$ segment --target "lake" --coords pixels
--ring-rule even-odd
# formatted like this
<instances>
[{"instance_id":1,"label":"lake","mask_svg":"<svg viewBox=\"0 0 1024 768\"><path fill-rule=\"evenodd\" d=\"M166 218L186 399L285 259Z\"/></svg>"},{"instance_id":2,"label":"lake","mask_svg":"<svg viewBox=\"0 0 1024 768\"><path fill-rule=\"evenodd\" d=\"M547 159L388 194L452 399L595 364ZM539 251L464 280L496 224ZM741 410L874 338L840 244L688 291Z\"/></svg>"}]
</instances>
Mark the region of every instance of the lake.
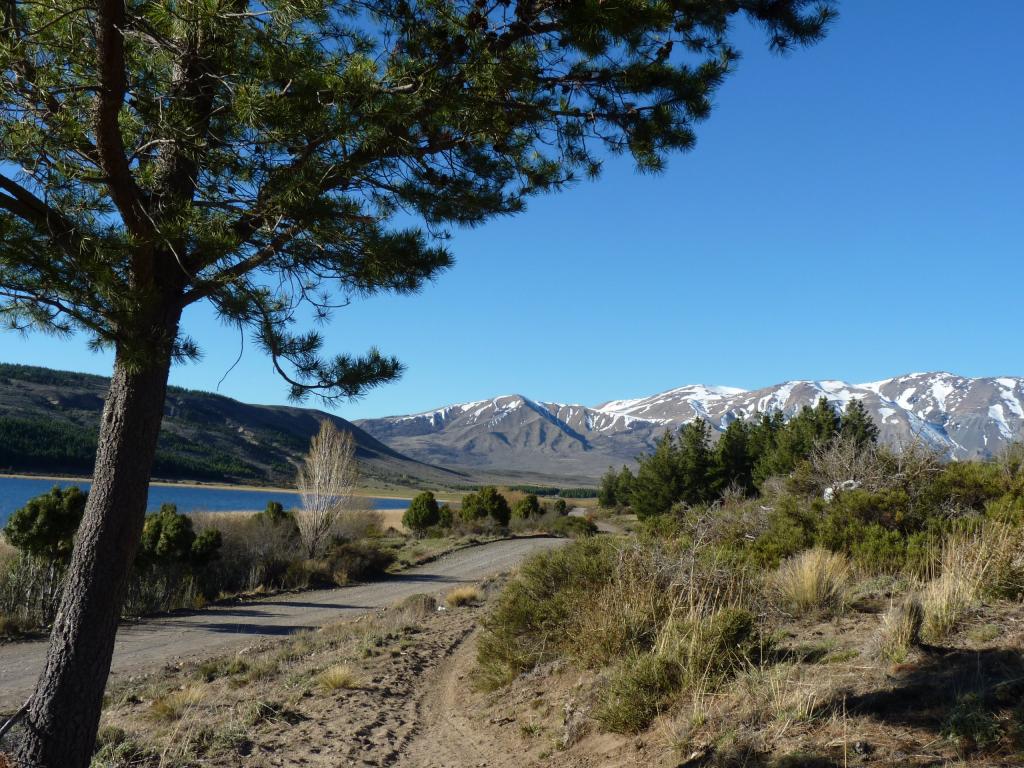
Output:
<instances>
[{"instance_id":1,"label":"lake","mask_svg":"<svg viewBox=\"0 0 1024 768\"><path fill-rule=\"evenodd\" d=\"M264 509L268 501L274 500L280 502L286 509L302 505L298 494L271 490L214 488L152 485L149 492L149 509L154 510L164 503L176 504L179 512L218 511L258 511ZM11 513L25 504L29 499L46 492L55 485L63 487L75 485L87 491L91 484L86 481L72 481L0 477L0 526L4 525ZM409 499L366 497L374 509L385 510L406 509L409 504Z\"/></svg>"}]
</instances>

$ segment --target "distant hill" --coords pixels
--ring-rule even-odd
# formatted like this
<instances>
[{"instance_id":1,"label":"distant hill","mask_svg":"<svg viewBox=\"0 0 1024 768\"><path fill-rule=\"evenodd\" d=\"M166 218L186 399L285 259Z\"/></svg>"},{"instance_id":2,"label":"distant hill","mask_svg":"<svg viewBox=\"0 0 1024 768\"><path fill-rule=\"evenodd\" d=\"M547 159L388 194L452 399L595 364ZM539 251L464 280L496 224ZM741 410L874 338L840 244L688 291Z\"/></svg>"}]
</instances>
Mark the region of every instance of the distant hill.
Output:
<instances>
[{"instance_id":1,"label":"distant hill","mask_svg":"<svg viewBox=\"0 0 1024 768\"><path fill-rule=\"evenodd\" d=\"M850 384L840 381L791 381L758 390L690 385L643 398L613 401L592 407L534 400L516 394L452 405L423 413L355 421L371 434L411 457L473 472L513 471L595 479L610 465L631 464L637 455L650 451L663 431L701 417L719 432L736 418L749 419L760 413L779 410L789 416L823 396L839 410L854 398L862 400L879 428L882 441L897 446L918 438L952 459L983 458L997 454L1011 442L1024 440L1024 377L968 378L942 372L914 373L865 384Z\"/></svg>"},{"instance_id":2,"label":"distant hill","mask_svg":"<svg viewBox=\"0 0 1024 768\"><path fill-rule=\"evenodd\" d=\"M394 450L352 423L323 411L295 407L250 405L219 395L170 387L154 472L155 478L264 484L291 483L295 477L294 463L308 448L310 439L325 419L354 434L362 473L376 480L400 484L458 484L468 481L464 475L414 460ZM109 380L99 376L11 364L0 364L0 472L90 474L93 466L99 420Z\"/></svg>"}]
</instances>

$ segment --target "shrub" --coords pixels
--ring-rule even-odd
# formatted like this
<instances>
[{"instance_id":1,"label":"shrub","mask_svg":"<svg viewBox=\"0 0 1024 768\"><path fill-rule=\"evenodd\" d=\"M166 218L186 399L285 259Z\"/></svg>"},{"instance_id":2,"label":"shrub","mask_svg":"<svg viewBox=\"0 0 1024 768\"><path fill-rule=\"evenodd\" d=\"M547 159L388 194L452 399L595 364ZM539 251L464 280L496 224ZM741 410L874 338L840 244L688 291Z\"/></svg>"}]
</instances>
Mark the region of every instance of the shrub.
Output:
<instances>
[{"instance_id":1,"label":"shrub","mask_svg":"<svg viewBox=\"0 0 1024 768\"><path fill-rule=\"evenodd\" d=\"M959 753L963 755L979 750L985 750L997 744L1003 734L999 723L976 694L970 693L960 698L943 725L941 734L953 743Z\"/></svg>"},{"instance_id":2,"label":"shrub","mask_svg":"<svg viewBox=\"0 0 1024 768\"><path fill-rule=\"evenodd\" d=\"M662 630L657 645L660 654L679 666L681 682L709 691L738 669L760 649L760 639L756 631L754 618L750 612L738 607L717 608L706 605L694 609L687 619L669 621Z\"/></svg>"},{"instance_id":3,"label":"shrub","mask_svg":"<svg viewBox=\"0 0 1024 768\"><path fill-rule=\"evenodd\" d=\"M364 581L384 576L396 558L394 553L366 543L353 542L349 543L334 544L325 555L328 571L334 584L342 585L355 581Z\"/></svg>"},{"instance_id":4,"label":"shrub","mask_svg":"<svg viewBox=\"0 0 1024 768\"><path fill-rule=\"evenodd\" d=\"M421 536L427 529L438 524L440 519L440 510L433 493L425 491L415 496L403 515L402 522L407 529Z\"/></svg>"},{"instance_id":5,"label":"shrub","mask_svg":"<svg viewBox=\"0 0 1024 768\"><path fill-rule=\"evenodd\" d=\"M563 516L555 518L547 527L548 532L554 535L572 538L583 538L592 536L597 533L597 526L591 521L584 518Z\"/></svg>"},{"instance_id":6,"label":"shrub","mask_svg":"<svg viewBox=\"0 0 1024 768\"><path fill-rule=\"evenodd\" d=\"M467 522L479 521L489 517L501 526L507 526L511 513L507 499L493 486L485 486L475 493L468 494L463 500L461 510L461 517Z\"/></svg>"},{"instance_id":7,"label":"shrub","mask_svg":"<svg viewBox=\"0 0 1024 768\"><path fill-rule=\"evenodd\" d=\"M530 494L516 501L512 508L511 513L513 519L524 520L540 517L542 513L541 507L538 498L536 494Z\"/></svg>"},{"instance_id":8,"label":"shrub","mask_svg":"<svg viewBox=\"0 0 1024 768\"><path fill-rule=\"evenodd\" d=\"M293 519L289 513L285 511L283 505L279 502L271 500L267 502L265 509L256 515L272 524L281 524Z\"/></svg>"},{"instance_id":9,"label":"shrub","mask_svg":"<svg viewBox=\"0 0 1024 768\"><path fill-rule=\"evenodd\" d=\"M437 526L444 529L449 529L453 526L454 518L452 507L448 503L440 505Z\"/></svg>"},{"instance_id":10,"label":"shrub","mask_svg":"<svg viewBox=\"0 0 1024 768\"><path fill-rule=\"evenodd\" d=\"M770 579L771 584L785 608L799 615L815 610L835 610L842 607L850 576L850 568L845 556L816 547L799 554L782 563Z\"/></svg>"},{"instance_id":11,"label":"shrub","mask_svg":"<svg viewBox=\"0 0 1024 768\"><path fill-rule=\"evenodd\" d=\"M74 537L82 518L87 500L87 495L74 485L65 489L56 486L48 492L32 499L12 514L4 530L4 535L9 543L26 553L48 559L65 562L70 558Z\"/></svg>"},{"instance_id":12,"label":"shrub","mask_svg":"<svg viewBox=\"0 0 1024 768\"><path fill-rule=\"evenodd\" d=\"M178 514L175 504L162 504L158 512L147 515L144 524L140 549L137 560L144 567L158 564L181 563L203 564L217 556L222 540L220 532L214 528L206 528L198 538L193 529L193 522L189 516Z\"/></svg>"},{"instance_id":13,"label":"shrub","mask_svg":"<svg viewBox=\"0 0 1024 768\"><path fill-rule=\"evenodd\" d=\"M481 681L485 687L498 687L507 683L522 672L574 645L571 635L572 619L578 604L610 580L615 570L617 550L604 540L597 538L578 542L558 550L537 555L529 559L521 566L519 576L508 584L485 619L477 653Z\"/></svg>"},{"instance_id":14,"label":"shrub","mask_svg":"<svg viewBox=\"0 0 1024 768\"><path fill-rule=\"evenodd\" d=\"M629 657L613 671L605 687L601 701L594 713L595 718L607 730L622 733L637 733L645 730L667 704L679 685L678 666L657 654L645 653Z\"/></svg>"},{"instance_id":15,"label":"shrub","mask_svg":"<svg viewBox=\"0 0 1024 768\"><path fill-rule=\"evenodd\" d=\"M566 516L568 512L567 501L563 498L557 498L554 503L554 509L555 513L561 516Z\"/></svg>"}]
</instances>

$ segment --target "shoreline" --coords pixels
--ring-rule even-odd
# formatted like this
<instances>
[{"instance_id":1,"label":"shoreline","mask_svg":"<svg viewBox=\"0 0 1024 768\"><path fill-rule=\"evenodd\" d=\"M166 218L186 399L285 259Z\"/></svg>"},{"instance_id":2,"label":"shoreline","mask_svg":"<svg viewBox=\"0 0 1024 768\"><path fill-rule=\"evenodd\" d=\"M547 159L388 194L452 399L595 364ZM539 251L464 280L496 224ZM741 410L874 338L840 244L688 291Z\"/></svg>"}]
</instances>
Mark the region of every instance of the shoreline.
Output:
<instances>
[{"instance_id":1,"label":"shoreline","mask_svg":"<svg viewBox=\"0 0 1024 768\"><path fill-rule=\"evenodd\" d=\"M149 485L162 487L236 491L262 492L298 494L296 488L285 488L274 486L261 486L219 483L211 482L152 480ZM38 475L18 473L0 473L0 479L34 480L68 482L92 482L91 476L56 475ZM359 489L352 494L359 497L409 500L413 497L414 493L407 495L398 495L389 491L375 492L371 489Z\"/></svg>"}]
</instances>

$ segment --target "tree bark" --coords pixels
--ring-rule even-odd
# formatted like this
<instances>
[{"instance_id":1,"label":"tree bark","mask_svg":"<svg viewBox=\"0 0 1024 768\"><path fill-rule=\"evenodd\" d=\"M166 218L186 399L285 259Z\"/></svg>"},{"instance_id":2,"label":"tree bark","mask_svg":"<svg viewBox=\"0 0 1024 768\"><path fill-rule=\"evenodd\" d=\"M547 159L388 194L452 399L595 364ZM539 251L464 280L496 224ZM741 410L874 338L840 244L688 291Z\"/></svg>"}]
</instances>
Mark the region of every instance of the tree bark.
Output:
<instances>
[{"instance_id":1,"label":"tree bark","mask_svg":"<svg viewBox=\"0 0 1024 768\"><path fill-rule=\"evenodd\" d=\"M119 352L102 416L93 483L75 545L58 612L53 626L45 665L26 714L26 736L18 748L17 764L37 768L87 768L91 760L120 615L144 521L149 484L164 407L170 364L169 354L163 354L143 370L127 365Z\"/></svg>"}]
</instances>

